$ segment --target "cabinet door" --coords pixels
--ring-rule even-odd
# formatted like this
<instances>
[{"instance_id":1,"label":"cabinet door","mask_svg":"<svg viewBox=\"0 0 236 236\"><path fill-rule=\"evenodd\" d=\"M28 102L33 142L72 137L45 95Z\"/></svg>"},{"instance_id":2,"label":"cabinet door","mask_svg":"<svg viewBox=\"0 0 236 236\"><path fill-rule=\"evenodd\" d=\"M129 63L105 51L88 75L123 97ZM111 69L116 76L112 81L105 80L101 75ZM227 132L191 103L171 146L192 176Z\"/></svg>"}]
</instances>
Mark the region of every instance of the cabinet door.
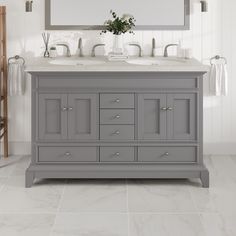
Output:
<instances>
[{"instance_id":1,"label":"cabinet door","mask_svg":"<svg viewBox=\"0 0 236 236\"><path fill-rule=\"evenodd\" d=\"M167 96L167 107L170 109L167 109L167 133L168 139L183 140L194 140L196 137L196 107L197 109L196 100L196 95L194 94L170 94L168 95Z\"/></svg>"},{"instance_id":2,"label":"cabinet door","mask_svg":"<svg viewBox=\"0 0 236 236\"><path fill-rule=\"evenodd\" d=\"M138 97L138 138L141 139L165 139L166 137L166 109L165 111L166 105L166 95L164 94L139 94Z\"/></svg>"},{"instance_id":3,"label":"cabinet door","mask_svg":"<svg viewBox=\"0 0 236 236\"><path fill-rule=\"evenodd\" d=\"M66 112L67 104L67 95L63 94L40 94L39 97L38 121L39 125L38 127L39 131L39 138L42 140L53 140L66 139L67 137L67 110Z\"/></svg>"},{"instance_id":4,"label":"cabinet door","mask_svg":"<svg viewBox=\"0 0 236 236\"><path fill-rule=\"evenodd\" d=\"M97 117L98 109L98 102L97 95L95 94L73 94L68 96L68 134L70 139L81 139L86 140L93 139L97 139L98 136L97 131L98 121Z\"/></svg>"}]
</instances>

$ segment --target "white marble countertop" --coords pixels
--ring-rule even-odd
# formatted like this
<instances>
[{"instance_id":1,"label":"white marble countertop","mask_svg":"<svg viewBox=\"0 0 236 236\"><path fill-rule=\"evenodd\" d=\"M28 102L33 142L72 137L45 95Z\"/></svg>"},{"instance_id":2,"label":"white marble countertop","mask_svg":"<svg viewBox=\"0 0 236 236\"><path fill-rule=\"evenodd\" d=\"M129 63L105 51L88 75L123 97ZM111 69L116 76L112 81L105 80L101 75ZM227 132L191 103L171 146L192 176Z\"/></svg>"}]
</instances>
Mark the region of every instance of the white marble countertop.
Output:
<instances>
[{"instance_id":1,"label":"white marble countertop","mask_svg":"<svg viewBox=\"0 0 236 236\"><path fill-rule=\"evenodd\" d=\"M149 57L135 58L133 57L128 60L133 61L151 61L155 62L151 65L145 65L131 64L125 61L108 61L107 57L97 57L93 58L89 57L81 57L83 58L75 57L71 57L69 58L58 58L54 59L38 58L32 58L29 60L27 60L25 71L29 73L38 72L206 72L209 70L209 66L201 64L198 60L194 59L181 59L174 57L165 58L161 57ZM73 65L60 65L50 64L55 62L60 63L60 61L65 62L78 62ZM88 61L101 62L101 64L93 65L83 65L83 60Z\"/></svg>"}]
</instances>

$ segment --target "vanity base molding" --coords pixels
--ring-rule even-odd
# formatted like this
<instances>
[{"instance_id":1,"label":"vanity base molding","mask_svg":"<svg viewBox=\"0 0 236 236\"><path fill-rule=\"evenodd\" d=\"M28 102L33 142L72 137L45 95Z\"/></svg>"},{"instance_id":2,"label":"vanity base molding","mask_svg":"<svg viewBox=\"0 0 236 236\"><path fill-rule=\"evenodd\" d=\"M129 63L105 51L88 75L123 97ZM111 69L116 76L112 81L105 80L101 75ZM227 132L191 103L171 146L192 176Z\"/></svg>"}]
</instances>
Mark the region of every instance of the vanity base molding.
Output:
<instances>
[{"instance_id":1,"label":"vanity base molding","mask_svg":"<svg viewBox=\"0 0 236 236\"><path fill-rule=\"evenodd\" d=\"M144 165L108 165L110 164L102 165L85 165L32 165L27 169L26 174L26 187L30 187L33 185L34 179L38 178L55 179L61 178L70 179L135 179L178 179L199 178L201 179L203 187L209 187L209 173L205 166L195 165L180 165L176 166L175 164L171 165L164 165L166 164L155 166L146 164Z\"/></svg>"}]
</instances>

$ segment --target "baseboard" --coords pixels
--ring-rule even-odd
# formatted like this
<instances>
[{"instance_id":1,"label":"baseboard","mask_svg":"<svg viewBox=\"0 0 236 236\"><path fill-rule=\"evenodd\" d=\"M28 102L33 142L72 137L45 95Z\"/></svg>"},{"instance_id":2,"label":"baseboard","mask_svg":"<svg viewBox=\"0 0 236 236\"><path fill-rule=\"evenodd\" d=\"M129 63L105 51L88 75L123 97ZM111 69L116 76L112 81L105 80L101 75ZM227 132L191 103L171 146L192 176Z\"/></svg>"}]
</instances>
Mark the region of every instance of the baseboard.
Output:
<instances>
[{"instance_id":1,"label":"baseboard","mask_svg":"<svg viewBox=\"0 0 236 236\"><path fill-rule=\"evenodd\" d=\"M204 154L207 155L236 155L236 143L204 143ZM31 153L31 142L10 142L9 147L10 156L11 155L30 155Z\"/></svg>"},{"instance_id":2,"label":"baseboard","mask_svg":"<svg viewBox=\"0 0 236 236\"><path fill-rule=\"evenodd\" d=\"M9 142L9 155L30 155L31 153L31 142ZM2 156L2 153L1 154Z\"/></svg>"}]
</instances>

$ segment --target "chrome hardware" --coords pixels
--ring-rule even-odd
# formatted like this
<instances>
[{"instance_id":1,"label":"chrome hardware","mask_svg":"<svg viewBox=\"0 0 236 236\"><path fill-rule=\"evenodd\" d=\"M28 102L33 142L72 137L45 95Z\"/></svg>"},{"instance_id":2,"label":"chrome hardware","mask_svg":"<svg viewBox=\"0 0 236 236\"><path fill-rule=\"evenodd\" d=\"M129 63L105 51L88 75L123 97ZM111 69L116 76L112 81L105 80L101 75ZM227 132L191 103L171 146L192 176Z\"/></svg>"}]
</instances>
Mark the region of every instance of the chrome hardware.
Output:
<instances>
[{"instance_id":1,"label":"chrome hardware","mask_svg":"<svg viewBox=\"0 0 236 236\"><path fill-rule=\"evenodd\" d=\"M68 108L67 107L63 107L62 110L63 111L67 111Z\"/></svg>"},{"instance_id":2,"label":"chrome hardware","mask_svg":"<svg viewBox=\"0 0 236 236\"><path fill-rule=\"evenodd\" d=\"M118 130L113 133L115 135L119 135L120 133L120 131Z\"/></svg>"},{"instance_id":3,"label":"chrome hardware","mask_svg":"<svg viewBox=\"0 0 236 236\"><path fill-rule=\"evenodd\" d=\"M71 111L73 110L73 107L69 107L68 110Z\"/></svg>"},{"instance_id":4,"label":"chrome hardware","mask_svg":"<svg viewBox=\"0 0 236 236\"><path fill-rule=\"evenodd\" d=\"M168 109L166 107L162 107L161 109L162 111L166 111Z\"/></svg>"},{"instance_id":5,"label":"chrome hardware","mask_svg":"<svg viewBox=\"0 0 236 236\"><path fill-rule=\"evenodd\" d=\"M115 116L114 119L120 119L120 115L119 114Z\"/></svg>"},{"instance_id":6,"label":"chrome hardware","mask_svg":"<svg viewBox=\"0 0 236 236\"><path fill-rule=\"evenodd\" d=\"M168 111L172 111L174 109L172 107L168 107L167 109Z\"/></svg>"},{"instance_id":7,"label":"chrome hardware","mask_svg":"<svg viewBox=\"0 0 236 236\"><path fill-rule=\"evenodd\" d=\"M120 155L119 151L118 153L117 151L114 155L114 156L119 157Z\"/></svg>"},{"instance_id":8,"label":"chrome hardware","mask_svg":"<svg viewBox=\"0 0 236 236\"><path fill-rule=\"evenodd\" d=\"M155 57L156 41L154 37L152 40L152 50L151 57Z\"/></svg>"},{"instance_id":9,"label":"chrome hardware","mask_svg":"<svg viewBox=\"0 0 236 236\"><path fill-rule=\"evenodd\" d=\"M142 57L142 49L140 45L135 43L132 43L128 45L138 47L139 51L139 57Z\"/></svg>"},{"instance_id":10,"label":"chrome hardware","mask_svg":"<svg viewBox=\"0 0 236 236\"><path fill-rule=\"evenodd\" d=\"M72 155L71 154L70 152L66 152L65 155L66 156L68 157Z\"/></svg>"},{"instance_id":11,"label":"chrome hardware","mask_svg":"<svg viewBox=\"0 0 236 236\"><path fill-rule=\"evenodd\" d=\"M118 103L120 102L120 99L116 99L115 102Z\"/></svg>"},{"instance_id":12,"label":"chrome hardware","mask_svg":"<svg viewBox=\"0 0 236 236\"><path fill-rule=\"evenodd\" d=\"M82 44L82 38L79 38L78 43L78 48L79 52L78 55L79 57L83 57Z\"/></svg>"},{"instance_id":13,"label":"chrome hardware","mask_svg":"<svg viewBox=\"0 0 236 236\"><path fill-rule=\"evenodd\" d=\"M105 44L95 44L92 49L91 57L95 57L95 49L100 46L105 46Z\"/></svg>"},{"instance_id":14,"label":"chrome hardware","mask_svg":"<svg viewBox=\"0 0 236 236\"><path fill-rule=\"evenodd\" d=\"M167 152L163 154L165 155L163 156L169 156L169 153Z\"/></svg>"},{"instance_id":15,"label":"chrome hardware","mask_svg":"<svg viewBox=\"0 0 236 236\"><path fill-rule=\"evenodd\" d=\"M164 53L164 57L168 57L168 48L172 46L178 46L178 44L169 44L165 46Z\"/></svg>"},{"instance_id":16,"label":"chrome hardware","mask_svg":"<svg viewBox=\"0 0 236 236\"><path fill-rule=\"evenodd\" d=\"M63 43L59 43L55 45L57 46L61 46L66 48L67 52L67 57L71 57L71 54L70 49L68 45Z\"/></svg>"}]
</instances>

